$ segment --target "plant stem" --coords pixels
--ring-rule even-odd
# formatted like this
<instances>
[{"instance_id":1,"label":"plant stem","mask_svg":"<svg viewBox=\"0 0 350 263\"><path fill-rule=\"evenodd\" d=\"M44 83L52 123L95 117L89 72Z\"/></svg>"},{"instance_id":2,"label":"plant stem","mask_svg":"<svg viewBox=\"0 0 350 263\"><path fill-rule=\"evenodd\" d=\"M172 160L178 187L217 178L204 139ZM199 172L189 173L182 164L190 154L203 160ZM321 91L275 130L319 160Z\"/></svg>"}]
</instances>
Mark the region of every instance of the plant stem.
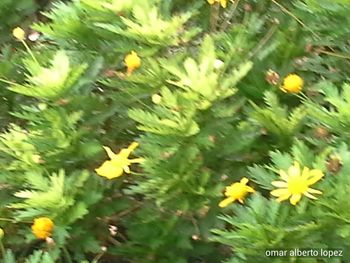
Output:
<instances>
[{"instance_id":1,"label":"plant stem","mask_svg":"<svg viewBox=\"0 0 350 263\"><path fill-rule=\"evenodd\" d=\"M219 11L220 7L219 4L215 4L213 5L212 5L211 9L210 26L210 30L211 32L215 32L217 27L217 24L219 16Z\"/></svg>"},{"instance_id":2,"label":"plant stem","mask_svg":"<svg viewBox=\"0 0 350 263\"><path fill-rule=\"evenodd\" d=\"M0 248L3 259L4 259L6 252L4 246L2 242L2 240L0 240Z\"/></svg>"},{"instance_id":3,"label":"plant stem","mask_svg":"<svg viewBox=\"0 0 350 263\"><path fill-rule=\"evenodd\" d=\"M98 263L98 260L103 256L105 252L102 252L97 255L96 256L93 260L92 263Z\"/></svg>"},{"instance_id":4,"label":"plant stem","mask_svg":"<svg viewBox=\"0 0 350 263\"><path fill-rule=\"evenodd\" d=\"M321 39L318 34L317 34L309 27L305 24L297 17L291 12L286 8L275 0L272 0L273 3L279 7L282 11L283 12L287 14L297 21L297 22L312 33L317 39Z\"/></svg>"},{"instance_id":5,"label":"plant stem","mask_svg":"<svg viewBox=\"0 0 350 263\"><path fill-rule=\"evenodd\" d=\"M23 39L22 41L21 41L24 46L29 54L30 54L33 60L38 64L39 64L37 60L31 50L27 44Z\"/></svg>"},{"instance_id":6,"label":"plant stem","mask_svg":"<svg viewBox=\"0 0 350 263\"><path fill-rule=\"evenodd\" d=\"M69 253L65 247L62 247L62 250L67 261L67 263L72 263L72 260L69 254Z\"/></svg>"},{"instance_id":7,"label":"plant stem","mask_svg":"<svg viewBox=\"0 0 350 263\"><path fill-rule=\"evenodd\" d=\"M252 58L264 45L268 42L275 32L278 27L277 23L276 25L275 23L266 34L260 41L257 45L255 49L253 50L249 56L248 60Z\"/></svg>"},{"instance_id":8,"label":"plant stem","mask_svg":"<svg viewBox=\"0 0 350 263\"><path fill-rule=\"evenodd\" d=\"M320 51L320 53L325 54L330 56L339 57L337 58L342 58L350 60L350 55L346 55L345 53L345 55L337 53L326 51Z\"/></svg>"},{"instance_id":9,"label":"plant stem","mask_svg":"<svg viewBox=\"0 0 350 263\"><path fill-rule=\"evenodd\" d=\"M234 5L232 5L227 17L227 18L222 24L220 28L220 31L225 31L229 25L230 23L230 21L234 14L237 8L240 1L241 0L236 0L238 1L235 1Z\"/></svg>"}]
</instances>

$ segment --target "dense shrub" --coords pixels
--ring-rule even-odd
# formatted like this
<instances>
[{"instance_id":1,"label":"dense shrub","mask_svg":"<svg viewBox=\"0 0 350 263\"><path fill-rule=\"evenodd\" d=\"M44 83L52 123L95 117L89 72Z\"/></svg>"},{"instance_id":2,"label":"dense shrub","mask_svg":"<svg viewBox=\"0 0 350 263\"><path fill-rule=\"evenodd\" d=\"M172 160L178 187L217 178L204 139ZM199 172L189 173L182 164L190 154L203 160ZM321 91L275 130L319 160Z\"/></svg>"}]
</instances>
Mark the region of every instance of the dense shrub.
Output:
<instances>
[{"instance_id":1,"label":"dense shrub","mask_svg":"<svg viewBox=\"0 0 350 263\"><path fill-rule=\"evenodd\" d=\"M39 6L31 1L6 0L0 3L2 48L0 66L1 107L0 164L1 208L0 225L3 230L0 246L4 262L131 262L135 263L232 262L345 262L350 256L350 209L348 199L350 192L350 152L349 148L350 104L350 54L350 5L347 0L267 1L245 0L228 1L184 0L77 0L51 3L38 18L32 16ZM342 257L327 258L267 257L266 250L297 249L342 249Z\"/></svg>"}]
</instances>

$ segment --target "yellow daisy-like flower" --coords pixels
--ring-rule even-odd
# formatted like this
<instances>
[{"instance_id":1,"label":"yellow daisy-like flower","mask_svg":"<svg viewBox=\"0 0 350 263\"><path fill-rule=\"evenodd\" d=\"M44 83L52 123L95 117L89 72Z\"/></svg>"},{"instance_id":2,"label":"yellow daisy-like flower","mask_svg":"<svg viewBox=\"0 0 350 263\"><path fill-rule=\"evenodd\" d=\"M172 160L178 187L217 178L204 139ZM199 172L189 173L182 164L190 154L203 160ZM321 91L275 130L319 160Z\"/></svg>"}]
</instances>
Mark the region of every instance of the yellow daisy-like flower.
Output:
<instances>
[{"instance_id":1,"label":"yellow daisy-like flower","mask_svg":"<svg viewBox=\"0 0 350 263\"><path fill-rule=\"evenodd\" d=\"M287 172L282 170L280 171L280 175L283 181L273 181L271 184L279 188L275 190L271 191L271 195L275 196L279 202L286 200L290 198L290 203L295 206L300 200L303 195L312 199L318 199L311 194L322 194L322 192L318 190L313 189L309 187L319 181L324 175L320 169L314 169L310 170L307 166L301 171L300 165L298 162L294 162L294 165L289 168Z\"/></svg>"},{"instance_id":2,"label":"yellow daisy-like flower","mask_svg":"<svg viewBox=\"0 0 350 263\"><path fill-rule=\"evenodd\" d=\"M226 188L225 191L225 195L227 198L220 202L219 205L221 207L225 207L234 202L237 200L241 203L242 203L243 205L245 196L249 193L254 193L255 191L252 187L246 186L249 181L248 179L244 177L238 182L234 183Z\"/></svg>"},{"instance_id":3,"label":"yellow daisy-like flower","mask_svg":"<svg viewBox=\"0 0 350 263\"><path fill-rule=\"evenodd\" d=\"M130 51L132 52L125 56L124 62L127 68L127 74L128 76L132 74L133 71L141 66L141 60L137 53L134 51Z\"/></svg>"},{"instance_id":4,"label":"yellow daisy-like flower","mask_svg":"<svg viewBox=\"0 0 350 263\"><path fill-rule=\"evenodd\" d=\"M22 28L18 27L14 28L16 29L13 29L12 33L14 37L18 40L22 41L25 40L26 37L25 32Z\"/></svg>"},{"instance_id":5,"label":"yellow daisy-like flower","mask_svg":"<svg viewBox=\"0 0 350 263\"><path fill-rule=\"evenodd\" d=\"M31 228L34 235L39 239L46 239L46 238L51 236L53 229L54 225L53 221L49 218L45 217L40 217L42 218L38 218L34 219L34 222Z\"/></svg>"},{"instance_id":6,"label":"yellow daisy-like flower","mask_svg":"<svg viewBox=\"0 0 350 263\"><path fill-rule=\"evenodd\" d=\"M211 5L212 5L216 2L220 3L223 8L226 8L227 6L227 4L228 0L207 0L207 2Z\"/></svg>"},{"instance_id":7,"label":"yellow daisy-like flower","mask_svg":"<svg viewBox=\"0 0 350 263\"><path fill-rule=\"evenodd\" d=\"M129 166L133 163L140 163L144 161L144 159L142 158L129 159L129 156L134 149L138 146L138 143L134 142L127 148L123 149L117 154L112 151L109 147L103 146L106 151L108 156L109 156L110 160L105 161L99 168L95 169L96 173L101 176L109 179L113 179L120 176L125 172L126 173L130 173L130 169Z\"/></svg>"},{"instance_id":8,"label":"yellow daisy-like flower","mask_svg":"<svg viewBox=\"0 0 350 263\"><path fill-rule=\"evenodd\" d=\"M302 88L303 88L304 82L302 78L296 74L290 74L284 79L283 86L281 87L282 91L283 91L287 93L297 93L301 92Z\"/></svg>"}]
</instances>

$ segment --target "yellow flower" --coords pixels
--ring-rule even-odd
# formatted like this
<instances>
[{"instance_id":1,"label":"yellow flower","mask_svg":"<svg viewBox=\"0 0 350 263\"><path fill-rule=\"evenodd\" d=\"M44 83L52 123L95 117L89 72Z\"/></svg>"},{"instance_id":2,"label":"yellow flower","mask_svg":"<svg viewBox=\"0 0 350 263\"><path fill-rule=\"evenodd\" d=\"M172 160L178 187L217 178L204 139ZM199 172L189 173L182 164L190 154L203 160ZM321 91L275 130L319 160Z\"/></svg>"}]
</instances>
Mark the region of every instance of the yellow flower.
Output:
<instances>
[{"instance_id":1,"label":"yellow flower","mask_svg":"<svg viewBox=\"0 0 350 263\"><path fill-rule=\"evenodd\" d=\"M284 80L283 85L281 88L284 92L289 93L298 93L302 90L304 83L303 79L299 76L295 74L289 74Z\"/></svg>"},{"instance_id":2,"label":"yellow flower","mask_svg":"<svg viewBox=\"0 0 350 263\"><path fill-rule=\"evenodd\" d=\"M227 1L229 0L207 0L207 2L211 5L212 5L216 2L220 3L223 8L226 8L227 6Z\"/></svg>"},{"instance_id":3,"label":"yellow flower","mask_svg":"<svg viewBox=\"0 0 350 263\"><path fill-rule=\"evenodd\" d=\"M104 149L106 150L108 157L109 155L110 160L105 161L99 168L95 169L96 173L101 176L106 178L111 179L121 176L123 172L128 173L130 173L130 169L129 166L133 163L140 163L144 161L144 159L142 158L129 159L129 156L134 149L138 146L138 143L134 142L128 147L129 148L123 149L117 154L113 152L110 148L105 146Z\"/></svg>"},{"instance_id":4,"label":"yellow flower","mask_svg":"<svg viewBox=\"0 0 350 263\"><path fill-rule=\"evenodd\" d=\"M0 230L0 240L3 239L4 235L5 234L3 229L1 227Z\"/></svg>"},{"instance_id":5,"label":"yellow flower","mask_svg":"<svg viewBox=\"0 0 350 263\"><path fill-rule=\"evenodd\" d=\"M131 51L131 53L130 53L125 57L124 62L127 68L127 74L128 76L132 74L133 71L141 66L141 60L137 53L135 51Z\"/></svg>"},{"instance_id":6,"label":"yellow flower","mask_svg":"<svg viewBox=\"0 0 350 263\"><path fill-rule=\"evenodd\" d=\"M18 27L17 26L14 30L13 28L13 32L12 32L14 37L19 40L21 41L25 40L26 36L24 30L22 28Z\"/></svg>"},{"instance_id":7,"label":"yellow flower","mask_svg":"<svg viewBox=\"0 0 350 263\"><path fill-rule=\"evenodd\" d=\"M244 177L238 182L234 183L226 188L225 191L225 195L227 198L220 202L219 205L221 207L225 207L229 205L231 203L236 201L237 199L241 204L242 202L243 205L245 196L249 193L254 193L255 191L254 189L246 185L247 184L249 180L248 179Z\"/></svg>"},{"instance_id":8,"label":"yellow flower","mask_svg":"<svg viewBox=\"0 0 350 263\"><path fill-rule=\"evenodd\" d=\"M302 172L300 166L299 162L294 162L294 165L289 168L287 172L282 170L280 171L280 175L283 181L273 181L271 184L279 188L275 190L271 191L271 195L275 196L279 202L286 200L290 198L290 203L295 206L300 200L303 195L312 199L318 199L311 194L322 194L322 192L318 190L313 189L309 187L319 181L324 175L321 170L317 169L310 169L305 166Z\"/></svg>"},{"instance_id":9,"label":"yellow flower","mask_svg":"<svg viewBox=\"0 0 350 263\"><path fill-rule=\"evenodd\" d=\"M37 238L40 239L46 239L46 238L51 236L54 225L53 221L49 218L45 217L40 217L42 218L38 218L34 219L34 222L32 226L32 231Z\"/></svg>"}]
</instances>

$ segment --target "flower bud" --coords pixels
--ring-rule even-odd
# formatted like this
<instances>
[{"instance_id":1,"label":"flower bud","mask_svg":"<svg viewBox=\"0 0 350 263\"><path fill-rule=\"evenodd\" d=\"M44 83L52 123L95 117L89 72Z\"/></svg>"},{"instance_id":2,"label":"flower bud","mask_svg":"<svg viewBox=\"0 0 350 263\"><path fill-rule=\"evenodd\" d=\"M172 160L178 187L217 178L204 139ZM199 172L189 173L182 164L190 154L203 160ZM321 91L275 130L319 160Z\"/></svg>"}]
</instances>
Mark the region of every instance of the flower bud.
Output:
<instances>
[{"instance_id":1,"label":"flower bud","mask_svg":"<svg viewBox=\"0 0 350 263\"><path fill-rule=\"evenodd\" d=\"M15 38L20 41L24 41L26 37L25 32L22 28L18 27L15 28L15 30L14 28L12 33Z\"/></svg>"},{"instance_id":2,"label":"flower bud","mask_svg":"<svg viewBox=\"0 0 350 263\"><path fill-rule=\"evenodd\" d=\"M162 97L160 95L156 94L155 94L153 95L152 96L152 102L155 104L160 104L162 100Z\"/></svg>"}]
</instances>

